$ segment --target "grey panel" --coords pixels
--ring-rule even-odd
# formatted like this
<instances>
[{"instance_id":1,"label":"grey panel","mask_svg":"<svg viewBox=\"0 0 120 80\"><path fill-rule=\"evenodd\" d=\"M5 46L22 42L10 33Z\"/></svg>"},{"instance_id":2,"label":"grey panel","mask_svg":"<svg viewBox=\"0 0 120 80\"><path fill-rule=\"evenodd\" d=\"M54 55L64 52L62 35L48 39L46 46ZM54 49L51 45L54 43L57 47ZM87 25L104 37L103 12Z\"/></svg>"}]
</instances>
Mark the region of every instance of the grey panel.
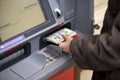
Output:
<instances>
[{"instance_id":1,"label":"grey panel","mask_svg":"<svg viewBox=\"0 0 120 80\"><path fill-rule=\"evenodd\" d=\"M76 7L76 23L75 24L76 28L75 29L87 35L89 35L93 33L93 12L94 14L93 9L94 9L93 0L77 0Z\"/></svg>"},{"instance_id":2,"label":"grey panel","mask_svg":"<svg viewBox=\"0 0 120 80\"><path fill-rule=\"evenodd\" d=\"M65 19L68 19L74 16L75 14L75 6L76 0L57 0L60 6L60 8L61 8L64 15Z\"/></svg>"},{"instance_id":3,"label":"grey panel","mask_svg":"<svg viewBox=\"0 0 120 80\"><path fill-rule=\"evenodd\" d=\"M17 64L11 67L11 70L16 74L24 79L26 79L38 71L43 68L46 60L46 57L43 55L39 54L35 54L31 56L27 59L25 60L24 60Z\"/></svg>"},{"instance_id":4,"label":"grey panel","mask_svg":"<svg viewBox=\"0 0 120 80\"><path fill-rule=\"evenodd\" d=\"M8 69L9 70L6 70L2 72L0 72L0 80L24 80L22 78L18 76Z\"/></svg>"}]
</instances>

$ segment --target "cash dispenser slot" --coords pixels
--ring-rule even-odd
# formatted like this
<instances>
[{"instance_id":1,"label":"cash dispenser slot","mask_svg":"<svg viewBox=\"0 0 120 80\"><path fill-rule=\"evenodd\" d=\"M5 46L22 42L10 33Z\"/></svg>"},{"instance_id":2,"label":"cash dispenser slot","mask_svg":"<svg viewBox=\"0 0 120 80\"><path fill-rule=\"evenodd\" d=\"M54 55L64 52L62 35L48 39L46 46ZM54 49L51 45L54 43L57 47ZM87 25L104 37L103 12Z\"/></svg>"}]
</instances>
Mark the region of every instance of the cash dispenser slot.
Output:
<instances>
[{"instance_id":1,"label":"cash dispenser slot","mask_svg":"<svg viewBox=\"0 0 120 80\"><path fill-rule=\"evenodd\" d=\"M47 31L42 34L41 34L39 42L40 42L39 50L40 49L41 49L47 46L48 45L53 44L55 43L50 42L46 40L46 37L64 28L72 29L71 28L71 23L67 23L67 24L62 25L64 26L58 26L51 29ZM42 42L42 43L41 44L41 42ZM55 44L55 45L56 45L57 44Z\"/></svg>"},{"instance_id":2,"label":"cash dispenser slot","mask_svg":"<svg viewBox=\"0 0 120 80\"><path fill-rule=\"evenodd\" d=\"M31 47L30 43L25 43L20 45L19 45L12 48L2 53L1 52L0 59L0 71L1 71L9 67L18 62L26 57L28 57L31 53Z\"/></svg>"}]
</instances>

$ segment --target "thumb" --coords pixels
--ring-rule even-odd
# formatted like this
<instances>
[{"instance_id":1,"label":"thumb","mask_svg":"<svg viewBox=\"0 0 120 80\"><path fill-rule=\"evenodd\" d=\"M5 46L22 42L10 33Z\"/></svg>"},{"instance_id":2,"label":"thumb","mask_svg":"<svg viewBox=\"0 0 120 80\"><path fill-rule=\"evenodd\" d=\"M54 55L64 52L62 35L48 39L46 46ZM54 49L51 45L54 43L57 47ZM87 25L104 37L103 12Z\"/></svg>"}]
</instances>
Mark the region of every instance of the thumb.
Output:
<instances>
[{"instance_id":1,"label":"thumb","mask_svg":"<svg viewBox=\"0 0 120 80\"><path fill-rule=\"evenodd\" d=\"M69 36L67 35L63 35L63 37L65 40L65 41L69 40Z\"/></svg>"}]
</instances>

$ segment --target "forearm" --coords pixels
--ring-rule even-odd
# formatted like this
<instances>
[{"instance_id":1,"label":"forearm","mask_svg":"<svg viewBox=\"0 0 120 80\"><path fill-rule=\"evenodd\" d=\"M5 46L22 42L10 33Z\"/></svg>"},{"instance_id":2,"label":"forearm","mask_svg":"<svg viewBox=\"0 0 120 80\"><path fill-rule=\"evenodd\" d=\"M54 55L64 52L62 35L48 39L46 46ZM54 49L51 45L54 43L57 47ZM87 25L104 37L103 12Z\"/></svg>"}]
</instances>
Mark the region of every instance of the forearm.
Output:
<instances>
[{"instance_id":1,"label":"forearm","mask_svg":"<svg viewBox=\"0 0 120 80\"><path fill-rule=\"evenodd\" d=\"M120 54L119 56L120 51L116 51L116 48L114 48L113 44L115 44L115 43L111 43L116 39L110 38L113 36L109 34L103 34L99 36L82 36L78 38L73 40L71 43L71 45L70 50L75 61L78 65L80 67L86 69L90 69L100 71L105 71L119 68L120 66ZM114 40L112 41L112 42L111 42L111 40Z\"/></svg>"}]
</instances>

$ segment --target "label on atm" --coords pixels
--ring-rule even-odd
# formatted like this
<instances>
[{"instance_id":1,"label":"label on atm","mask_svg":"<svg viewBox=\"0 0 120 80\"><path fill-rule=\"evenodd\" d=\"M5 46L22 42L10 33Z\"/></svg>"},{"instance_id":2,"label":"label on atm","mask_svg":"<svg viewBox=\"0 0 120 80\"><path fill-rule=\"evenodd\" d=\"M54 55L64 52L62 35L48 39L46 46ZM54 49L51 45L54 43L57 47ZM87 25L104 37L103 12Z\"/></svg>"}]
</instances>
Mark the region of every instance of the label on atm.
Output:
<instances>
[{"instance_id":1,"label":"label on atm","mask_svg":"<svg viewBox=\"0 0 120 80\"><path fill-rule=\"evenodd\" d=\"M59 44L59 43L64 41L63 35L67 35L72 38L76 38L77 37L77 33L76 32L71 30L67 28L64 28L46 37L46 40L53 43L58 44Z\"/></svg>"}]
</instances>

